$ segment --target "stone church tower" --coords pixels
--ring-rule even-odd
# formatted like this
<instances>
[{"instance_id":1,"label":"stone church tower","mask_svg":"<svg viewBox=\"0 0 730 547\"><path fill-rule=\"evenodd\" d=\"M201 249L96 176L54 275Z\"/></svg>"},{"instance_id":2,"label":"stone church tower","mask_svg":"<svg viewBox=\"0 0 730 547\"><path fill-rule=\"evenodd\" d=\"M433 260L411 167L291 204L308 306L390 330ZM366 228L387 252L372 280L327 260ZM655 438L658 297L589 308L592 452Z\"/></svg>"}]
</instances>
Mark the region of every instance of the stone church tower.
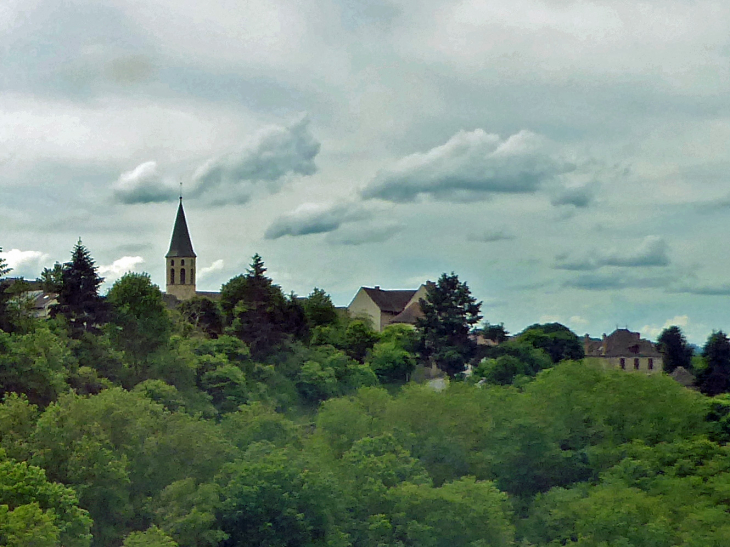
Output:
<instances>
[{"instance_id":1,"label":"stone church tower","mask_svg":"<svg viewBox=\"0 0 730 547\"><path fill-rule=\"evenodd\" d=\"M166 274L167 278L166 293L173 295L180 300L187 300L196 296L196 254L194 253L183 208L181 196L173 231L169 250L166 256Z\"/></svg>"}]
</instances>

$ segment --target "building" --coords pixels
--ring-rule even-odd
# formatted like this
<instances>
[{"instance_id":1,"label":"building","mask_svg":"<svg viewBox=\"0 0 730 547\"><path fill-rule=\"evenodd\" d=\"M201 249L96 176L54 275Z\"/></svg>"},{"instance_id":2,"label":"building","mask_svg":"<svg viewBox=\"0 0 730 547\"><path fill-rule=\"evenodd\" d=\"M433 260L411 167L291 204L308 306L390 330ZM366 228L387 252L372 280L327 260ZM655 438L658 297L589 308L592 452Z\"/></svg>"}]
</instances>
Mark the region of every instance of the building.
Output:
<instances>
[{"instance_id":1,"label":"building","mask_svg":"<svg viewBox=\"0 0 730 547\"><path fill-rule=\"evenodd\" d=\"M168 252L166 256L166 293L175 297L179 300L187 300L196 296L196 255L194 251L188 229L181 196Z\"/></svg>"},{"instance_id":2,"label":"building","mask_svg":"<svg viewBox=\"0 0 730 547\"><path fill-rule=\"evenodd\" d=\"M351 317L369 320L375 331L382 331L388 324L402 324L415 325L416 320L423 315L418 301L426 297L426 285L424 284L417 289L411 290L383 290L379 286L371 287L361 287L347 309Z\"/></svg>"},{"instance_id":3,"label":"building","mask_svg":"<svg viewBox=\"0 0 730 547\"><path fill-rule=\"evenodd\" d=\"M639 371L649 374L663 371L663 357L651 341L641 338L640 333L630 331L626 329L618 329L609 335L603 334L602 339L592 339L586 334L584 338L584 349L586 357L595 357L603 359L608 367L617 368L633 371Z\"/></svg>"}]
</instances>

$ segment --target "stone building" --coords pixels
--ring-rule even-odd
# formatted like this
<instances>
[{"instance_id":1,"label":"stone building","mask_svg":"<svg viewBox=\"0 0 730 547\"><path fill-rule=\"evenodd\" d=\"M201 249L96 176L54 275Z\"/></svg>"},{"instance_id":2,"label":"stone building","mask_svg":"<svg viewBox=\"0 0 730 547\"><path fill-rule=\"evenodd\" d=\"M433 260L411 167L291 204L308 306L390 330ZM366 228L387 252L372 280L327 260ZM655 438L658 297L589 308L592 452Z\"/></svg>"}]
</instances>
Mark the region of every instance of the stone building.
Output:
<instances>
[{"instance_id":1,"label":"stone building","mask_svg":"<svg viewBox=\"0 0 730 547\"><path fill-rule=\"evenodd\" d=\"M352 318L361 318L369 320L374 330L381 331L389 324L405 324L414 325L417 319L423 316L420 306L419 301L426 297L426 285L422 285L416 290L383 290L378 286L372 287L361 287L347 309Z\"/></svg>"},{"instance_id":2,"label":"stone building","mask_svg":"<svg viewBox=\"0 0 730 547\"><path fill-rule=\"evenodd\" d=\"M166 293L175 297L179 300L187 300L196 296L196 255L193 248L187 225L181 196L169 248L166 258Z\"/></svg>"},{"instance_id":3,"label":"stone building","mask_svg":"<svg viewBox=\"0 0 730 547\"><path fill-rule=\"evenodd\" d=\"M651 341L641 338L640 333L630 331L626 329L618 329L609 335L603 334L602 339L592 339L586 334L584 338L584 349L586 357L597 357L605 360L605 364L609 367L632 371L638 371L650 374L663 371L663 357Z\"/></svg>"}]
</instances>

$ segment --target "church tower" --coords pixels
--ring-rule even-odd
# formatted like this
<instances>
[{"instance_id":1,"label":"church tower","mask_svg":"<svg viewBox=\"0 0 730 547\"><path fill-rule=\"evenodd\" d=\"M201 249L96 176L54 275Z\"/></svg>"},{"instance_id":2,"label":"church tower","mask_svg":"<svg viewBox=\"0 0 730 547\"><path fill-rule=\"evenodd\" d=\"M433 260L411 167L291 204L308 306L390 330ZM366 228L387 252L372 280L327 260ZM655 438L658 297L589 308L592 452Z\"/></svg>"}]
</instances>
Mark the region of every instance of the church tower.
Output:
<instances>
[{"instance_id":1,"label":"church tower","mask_svg":"<svg viewBox=\"0 0 730 547\"><path fill-rule=\"evenodd\" d=\"M166 256L166 274L167 278L166 289L167 294L173 295L180 300L187 300L193 298L196 294L196 254L194 253L183 208L181 196L174 226L169 250Z\"/></svg>"}]
</instances>

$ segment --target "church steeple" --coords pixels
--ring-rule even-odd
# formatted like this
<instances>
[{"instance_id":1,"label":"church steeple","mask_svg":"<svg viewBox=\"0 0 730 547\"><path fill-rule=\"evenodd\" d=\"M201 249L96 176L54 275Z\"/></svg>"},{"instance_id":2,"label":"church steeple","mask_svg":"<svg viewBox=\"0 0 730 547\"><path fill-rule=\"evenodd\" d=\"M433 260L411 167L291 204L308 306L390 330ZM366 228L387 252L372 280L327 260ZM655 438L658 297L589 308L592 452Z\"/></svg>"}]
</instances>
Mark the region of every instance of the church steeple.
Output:
<instances>
[{"instance_id":1,"label":"church steeple","mask_svg":"<svg viewBox=\"0 0 730 547\"><path fill-rule=\"evenodd\" d=\"M182 202L182 196L180 200L169 249L166 258L166 270L167 274L166 292L175 296L182 301L195 297L196 293L195 273L196 259L188 229Z\"/></svg>"}]
</instances>

